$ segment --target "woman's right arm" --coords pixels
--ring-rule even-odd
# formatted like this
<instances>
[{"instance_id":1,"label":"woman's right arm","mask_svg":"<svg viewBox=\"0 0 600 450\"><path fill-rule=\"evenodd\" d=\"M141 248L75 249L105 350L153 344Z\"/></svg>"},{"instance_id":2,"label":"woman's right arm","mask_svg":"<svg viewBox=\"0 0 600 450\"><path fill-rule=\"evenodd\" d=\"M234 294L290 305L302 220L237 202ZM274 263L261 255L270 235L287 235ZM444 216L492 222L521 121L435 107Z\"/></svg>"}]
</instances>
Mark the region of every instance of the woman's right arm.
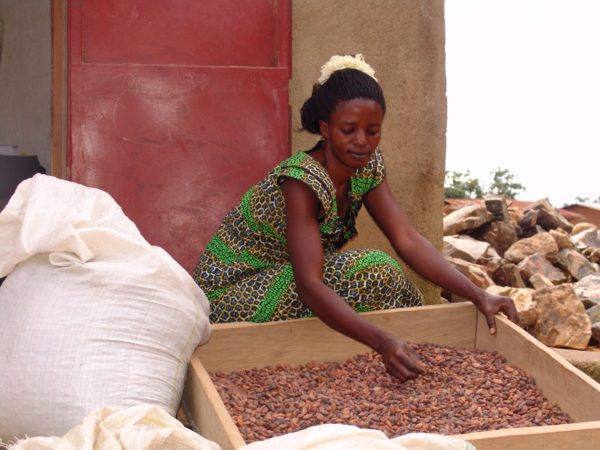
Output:
<instances>
[{"instance_id":1,"label":"woman's right arm","mask_svg":"<svg viewBox=\"0 0 600 450\"><path fill-rule=\"evenodd\" d=\"M310 308L326 325L339 332L368 346L380 354L389 373L402 381L414 378L422 373L417 356L407 343L374 326L358 314L338 294L323 283L323 273L324 257L321 243L317 216L320 204L316 196L307 185L299 181L287 178L282 184L282 191L285 198L286 230L287 243L296 285L300 300Z\"/></svg>"}]
</instances>

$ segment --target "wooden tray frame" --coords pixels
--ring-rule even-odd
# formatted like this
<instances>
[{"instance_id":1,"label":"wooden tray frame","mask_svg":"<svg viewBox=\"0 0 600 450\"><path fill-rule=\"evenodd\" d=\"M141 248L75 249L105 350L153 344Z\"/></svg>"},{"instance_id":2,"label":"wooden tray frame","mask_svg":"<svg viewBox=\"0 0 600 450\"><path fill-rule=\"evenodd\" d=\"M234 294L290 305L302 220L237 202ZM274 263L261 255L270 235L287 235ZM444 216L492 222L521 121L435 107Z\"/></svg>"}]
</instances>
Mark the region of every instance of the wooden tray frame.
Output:
<instances>
[{"instance_id":1,"label":"wooden tray frame","mask_svg":"<svg viewBox=\"0 0 600 450\"><path fill-rule=\"evenodd\" d=\"M466 348L474 348L500 352L510 362L522 368L534 377L538 386L549 400L556 403L577 422L572 424L505 429L465 434L457 436L471 442L479 450L526 450L542 448L546 450L600 448L600 384L576 369L562 357L535 339L526 332L503 317L497 317L497 336L490 336L484 319L471 303L460 303L362 313L368 320L408 341L433 343ZM191 359L183 400L184 410L196 430L205 437L219 443L225 450L242 448L246 444L207 373L214 371L230 371L279 364L301 364L311 361L342 361L356 354L368 351L366 347L332 330L316 318L262 324L238 323L213 325L211 341L196 350Z\"/></svg>"}]
</instances>

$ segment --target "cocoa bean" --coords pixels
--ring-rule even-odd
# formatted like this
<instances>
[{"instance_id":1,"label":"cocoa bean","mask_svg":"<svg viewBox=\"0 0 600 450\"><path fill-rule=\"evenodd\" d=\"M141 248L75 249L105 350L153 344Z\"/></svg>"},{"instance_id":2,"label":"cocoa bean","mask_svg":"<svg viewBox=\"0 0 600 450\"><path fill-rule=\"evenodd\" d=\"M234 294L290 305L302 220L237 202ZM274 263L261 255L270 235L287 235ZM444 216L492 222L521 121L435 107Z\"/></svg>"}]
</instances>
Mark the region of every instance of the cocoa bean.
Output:
<instances>
[{"instance_id":1,"label":"cocoa bean","mask_svg":"<svg viewBox=\"0 0 600 450\"><path fill-rule=\"evenodd\" d=\"M379 355L371 353L358 355L342 363L310 363L295 367L284 365L226 373L218 372L211 374L215 386L246 442L252 442L299 430L322 423L342 423L381 430L391 438L414 431L457 434L514 427L571 423L572 419L556 406L549 403L535 385L534 379L496 353L447 347L429 344L410 344L423 362L425 373L416 379L401 383L386 372Z\"/></svg>"}]
</instances>

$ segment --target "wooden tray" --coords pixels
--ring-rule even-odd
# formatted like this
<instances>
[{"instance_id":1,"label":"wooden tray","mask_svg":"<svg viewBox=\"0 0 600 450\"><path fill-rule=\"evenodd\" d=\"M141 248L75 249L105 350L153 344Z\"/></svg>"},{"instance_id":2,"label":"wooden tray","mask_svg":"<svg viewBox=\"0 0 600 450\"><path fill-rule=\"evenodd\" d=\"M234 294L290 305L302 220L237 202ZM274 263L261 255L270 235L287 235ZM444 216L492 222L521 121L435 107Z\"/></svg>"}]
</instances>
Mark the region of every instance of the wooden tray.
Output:
<instances>
[{"instance_id":1,"label":"wooden tray","mask_svg":"<svg viewBox=\"0 0 600 450\"><path fill-rule=\"evenodd\" d=\"M465 434L457 436L471 442L478 450L521 449L600 449L600 385L573 367L562 357L530 336L527 332L502 317L497 317L497 336L490 335L484 319L471 303L460 303L362 313L369 321L408 341L423 342L466 348L496 351L534 377L537 384L548 400L557 404L577 422L572 424L505 429ZM197 348L191 359L183 400L184 409L195 430L205 437L217 442L225 449L236 449L246 445L207 372L257 368L278 364L301 364L311 361L343 361L359 353L367 352L368 348L332 330L317 319L297 320L262 324L238 323L213 325L212 339L206 344Z\"/></svg>"}]
</instances>

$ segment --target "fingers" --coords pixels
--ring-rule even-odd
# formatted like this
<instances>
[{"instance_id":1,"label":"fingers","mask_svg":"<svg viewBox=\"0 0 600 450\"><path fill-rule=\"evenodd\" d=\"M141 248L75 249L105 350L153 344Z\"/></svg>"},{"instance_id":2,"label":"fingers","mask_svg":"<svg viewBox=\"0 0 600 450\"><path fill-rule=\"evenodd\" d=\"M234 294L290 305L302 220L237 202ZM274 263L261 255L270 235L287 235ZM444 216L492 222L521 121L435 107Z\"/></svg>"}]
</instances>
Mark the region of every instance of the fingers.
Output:
<instances>
[{"instance_id":1,"label":"fingers","mask_svg":"<svg viewBox=\"0 0 600 450\"><path fill-rule=\"evenodd\" d=\"M415 361L408 358L404 358L402 362L398 364L401 371L403 373L409 378L416 378L418 375L423 373L423 371Z\"/></svg>"},{"instance_id":2,"label":"fingers","mask_svg":"<svg viewBox=\"0 0 600 450\"><path fill-rule=\"evenodd\" d=\"M404 363L397 360L395 360L390 362L390 365L394 366L397 371L402 377L404 381L417 378L418 377L418 373L408 368Z\"/></svg>"},{"instance_id":3,"label":"fingers","mask_svg":"<svg viewBox=\"0 0 600 450\"><path fill-rule=\"evenodd\" d=\"M396 377L399 381L403 382L408 380L417 378L419 374L423 372L421 368L414 362L409 362L408 359L404 358L395 357L388 361L386 365L386 369L392 376ZM413 370L412 366L416 366Z\"/></svg>"},{"instance_id":4,"label":"fingers","mask_svg":"<svg viewBox=\"0 0 600 450\"><path fill-rule=\"evenodd\" d=\"M496 333L496 326L494 314L493 312L486 312L485 315L486 320L489 328L490 334L495 335Z\"/></svg>"},{"instance_id":5,"label":"fingers","mask_svg":"<svg viewBox=\"0 0 600 450\"><path fill-rule=\"evenodd\" d=\"M389 342L389 347L384 347L381 355L388 373L402 382L416 378L424 372L424 366L421 362L416 352L408 344L398 339L394 339Z\"/></svg>"},{"instance_id":6,"label":"fingers","mask_svg":"<svg viewBox=\"0 0 600 450\"><path fill-rule=\"evenodd\" d=\"M387 364L385 366L388 373L397 379L401 382L402 382L406 381L406 377L401 373L395 365Z\"/></svg>"},{"instance_id":7,"label":"fingers","mask_svg":"<svg viewBox=\"0 0 600 450\"><path fill-rule=\"evenodd\" d=\"M517 311L513 300L509 297L492 295L487 297L485 302L483 304L478 306L481 313L485 316L487 324L489 328L490 334L495 335L496 331L495 314L498 313L505 314L512 322L517 323Z\"/></svg>"},{"instance_id":8,"label":"fingers","mask_svg":"<svg viewBox=\"0 0 600 450\"><path fill-rule=\"evenodd\" d=\"M406 354L402 361L405 366L411 371L417 374L421 374L425 372L424 371L423 364L416 353L411 347L407 345L407 349Z\"/></svg>"},{"instance_id":9,"label":"fingers","mask_svg":"<svg viewBox=\"0 0 600 450\"><path fill-rule=\"evenodd\" d=\"M420 361L421 360L407 359L404 363L404 364L409 370L413 372L417 375L423 374L424 372L423 366Z\"/></svg>"}]
</instances>

